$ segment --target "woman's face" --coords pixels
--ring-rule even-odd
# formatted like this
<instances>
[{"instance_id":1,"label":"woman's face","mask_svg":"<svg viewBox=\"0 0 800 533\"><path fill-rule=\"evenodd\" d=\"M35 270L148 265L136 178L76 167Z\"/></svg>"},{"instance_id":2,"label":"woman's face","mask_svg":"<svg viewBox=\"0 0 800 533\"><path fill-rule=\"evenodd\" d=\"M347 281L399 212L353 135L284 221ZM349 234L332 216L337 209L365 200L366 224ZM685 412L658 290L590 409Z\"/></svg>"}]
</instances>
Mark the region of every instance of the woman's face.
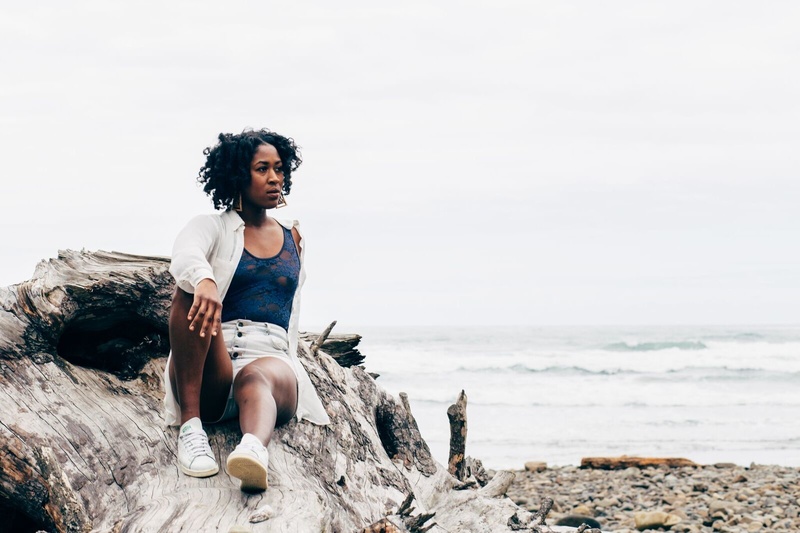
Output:
<instances>
[{"instance_id":1,"label":"woman's face","mask_svg":"<svg viewBox=\"0 0 800 533\"><path fill-rule=\"evenodd\" d=\"M261 144L257 148L250 165L251 183L243 193L243 198L250 203L260 208L272 209L276 207L280 200L284 179L282 163L275 147L269 144Z\"/></svg>"}]
</instances>

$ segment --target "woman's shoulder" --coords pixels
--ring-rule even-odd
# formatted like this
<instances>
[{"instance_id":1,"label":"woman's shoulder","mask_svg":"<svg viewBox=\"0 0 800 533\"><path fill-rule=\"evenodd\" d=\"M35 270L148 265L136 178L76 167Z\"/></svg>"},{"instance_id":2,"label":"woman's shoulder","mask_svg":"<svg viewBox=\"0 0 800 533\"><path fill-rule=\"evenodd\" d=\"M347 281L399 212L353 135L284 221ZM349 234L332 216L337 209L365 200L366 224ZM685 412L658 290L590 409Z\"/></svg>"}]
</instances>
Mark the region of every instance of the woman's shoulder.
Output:
<instances>
[{"instance_id":1,"label":"woman's shoulder","mask_svg":"<svg viewBox=\"0 0 800 533\"><path fill-rule=\"evenodd\" d=\"M304 249L304 237L299 228L299 222L295 219L275 219L281 226L290 232L294 241L299 250Z\"/></svg>"},{"instance_id":2,"label":"woman's shoulder","mask_svg":"<svg viewBox=\"0 0 800 533\"><path fill-rule=\"evenodd\" d=\"M221 230L227 227L234 228L244 224L240 217L234 211L224 211L220 212L200 214L195 216L187 222L187 227L195 227L199 229L212 230Z\"/></svg>"},{"instance_id":3,"label":"woman's shoulder","mask_svg":"<svg viewBox=\"0 0 800 533\"><path fill-rule=\"evenodd\" d=\"M275 220L285 228L289 230L293 230L299 228L300 224L298 220L294 219L281 219L275 218Z\"/></svg>"},{"instance_id":4,"label":"woman's shoulder","mask_svg":"<svg viewBox=\"0 0 800 533\"><path fill-rule=\"evenodd\" d=\"M221 225L220 222L220 215L216 214L200 214L193 217L186 223L185 228L188 229L192 229L200 231L210 231L218 229Z\"/></svg>"}]
</instances>

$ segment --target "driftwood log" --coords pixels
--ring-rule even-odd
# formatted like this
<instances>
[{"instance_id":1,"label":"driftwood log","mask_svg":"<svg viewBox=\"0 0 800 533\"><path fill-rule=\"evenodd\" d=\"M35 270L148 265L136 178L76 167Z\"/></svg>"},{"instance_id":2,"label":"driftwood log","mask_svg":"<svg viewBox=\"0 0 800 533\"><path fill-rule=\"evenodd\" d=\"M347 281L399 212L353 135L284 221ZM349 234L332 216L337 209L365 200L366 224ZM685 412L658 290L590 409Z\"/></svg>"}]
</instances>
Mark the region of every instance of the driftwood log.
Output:
<instances>
[{"instance_id":1,"label":"driftwood log","mask_svg":"<svg viewBox=\"0 0 800 533\"><path fill-rule=\"evenodd\" d=\"M331 329L336 324L335 320L331 325L318 336L316 333L306 332L300 332L299 337L309 343L311 351L314 354L315 348L321 349L335 360L341 367L349 367L363 364L365 357L357 347L362 337L356 334L331 334Z\"/></svg>"},{"instance_id":2,"label":"driftwood log","mask_svg":"<svg viewBox=\"0 0 800 533\"><path fill-rule=\"evenodd\" d=\"M167 332L168 305L173 288L166 258L99 252L95 253L64 251L59 257L39 264L31 280L0 290L0 529L10 531L108 532L169 531L337 532L388 531L494 532L520 529L519 508L503 495L510 481L506 472L479 490L452 490L460 483L432 458L403 394L399 400L388 394L359 366L344 368L321 349L315 358L302 341L299 354L333 422L323 427L294 421L279 429L270 444L269 489L261 494L244 494L224 470L225 458L241 437L236 423L208 426L209 437L222 469L214 478L198 479L183 476L176 467L176 429L163 426L161 377L168 349Z\"/></svg>"},{"instance_id":3,"label":"driftwood log","mask_svg":"<svg viewBox=\"0 0 800 533\"><path fill-rule=\"evenodd\" d=\"M616 470L625 469L632 467L636 468L659 467L679 468L684 467L697 467L699 465L685 458L659 458L626 456L616 457L589 457L581 459L581 468L588 469Z\"/></svg>"},{"instance_id":4,"label":"driftwood log","mask_svg":"<svg viewBox=\"0 0 800 533\"><path fill-rule=\"evenodd\" d=\"M450 426L450 441L448 467L449 473L458 479L462 481L466 479L466 470L465 451L467 435L467 419L466 412L467 398L464 390L462 390L459 395L455 404L451 405L447 410L447 414Z\"/></svg>"}]
</instances>

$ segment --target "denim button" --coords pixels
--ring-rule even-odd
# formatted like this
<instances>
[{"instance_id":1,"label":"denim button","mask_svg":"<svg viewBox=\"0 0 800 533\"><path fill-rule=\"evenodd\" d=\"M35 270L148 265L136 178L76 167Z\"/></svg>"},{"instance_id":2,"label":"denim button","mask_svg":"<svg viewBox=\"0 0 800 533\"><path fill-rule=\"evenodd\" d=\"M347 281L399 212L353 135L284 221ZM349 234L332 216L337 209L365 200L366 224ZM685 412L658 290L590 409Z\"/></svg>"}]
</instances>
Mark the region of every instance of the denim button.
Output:
<instances>
[{"instance_id":1,"label":"denim button","mask_svg":"<svg viewBox=\"0 0 800 533\"><path fill-rule=\"evenodd\" d=\"M242 337L243 333L242 335L242 332L237 332L237 337Z\"/></svg>"},{"instance_id":2,"label":"denim button","mask_svg":"<svg viewBox=\"0 0 800 533\"><path fill-rule=\"evenodd\" d=\"M243 324L242 322L238 322L237 326L238 325L240 327L244 326L243 325Z\"/></svg>"}]
</instances>

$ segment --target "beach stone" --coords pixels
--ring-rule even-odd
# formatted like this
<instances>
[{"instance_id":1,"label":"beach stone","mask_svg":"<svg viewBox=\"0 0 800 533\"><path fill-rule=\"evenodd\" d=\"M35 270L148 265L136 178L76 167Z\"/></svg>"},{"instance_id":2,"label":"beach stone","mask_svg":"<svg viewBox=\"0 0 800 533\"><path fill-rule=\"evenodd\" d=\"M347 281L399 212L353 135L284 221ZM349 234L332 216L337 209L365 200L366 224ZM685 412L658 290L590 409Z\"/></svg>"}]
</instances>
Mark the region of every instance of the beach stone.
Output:
<instances>
[{"instance_id":1,"label":"beach stone","mask_svg":"<svg viewBox=\"0 0 800 533\"><path fill-rule=\"evenodd\" d=\"M577 515L568 515L558 519L554 524L560 526L579 527L584 524L585 524L591 528L601 528L601 524L595 519L589 516Z\"/></svg>"},{"instance_id":2,"label":"beach stone","mask_svg":"<svg viewBox=\"0 0 800 533\"><path fill-rule=\"evenodd\" d=\"M593 517L602 523L604 531L619 533L636 531L634 516L636 512L662 512L680 517L681 522L670 527L670 531L681 533L735 533L800 532L800 468L759 466L749 469L737 466L730 469L722 469L711 466L676 468L665 470L658 468L614 470L583 469L550 465L546 471L539 473L525 472L517 478L516 492L508 493L512 500L525 496L531 503L537 501L545 494L560 503L561 511L551 513L547 521L550 525L570 514ZM748 478L746 482L733 483L740 474ZM579 504L584 506L582 514L576 508ZM613 506L614 498L621 503Z\"/></svg>"},{"instance_id":3,"label":"beach stone","mask_svg":"<svg viewBox=\"0 0 800 533\"><path fill-rule=\"evenodd\" d=\"M731 514L742 509L743 505L741 503L732 501L724 500L712 500L708 506L709 514L713 516L715 513L722 512L727 514Z\"/></svg>"},{"instance_id":4,"label":"beach stone","mask_svg":"<svg viewBox=\"0 0 800 533\"><path fill-rule=\"evenodd\" d=\"M525 463L524 467L526 471L531 472L544 472L547 468L547 463L538 461L530 461Z\"/></svg>"},{"instance_id":5,"label":"beach stone","mask_svg":"<svg viewBox=\"0 0 800 533\"><path fill-rule=\"evenodd\" d=\"M679 516L661 511L652 511L650 512L637 512L634 516L635 527L640 531L667 527L667 528L680 523L681 519Z\"/></svg>"},{"instance_id":6,"label":"beach stone","mask_svg":"<svg viewBox=\"0 0 800 533\"><path fill-rule=\"evenodd\" d=\"M579 505L575 507L572 511L573 514L577 515L590 516L594 516L593 511L587 506L583 504L579 504Z\"/></svg>"},{"instance_id":7,"label":"beach stone","mask_svg":"<svg viewBox=\"0 0 800 533\"><path fill-rule=\"evenodd\" d=\"M669 494L662 496L662 498L661 499L663 503L671 505L674 505L677 500L677 496L670 494Z\"/></svg>"},{"instance_id":8,"label":"beach stone","mask_svg":"<svg viewBox=\"0 0 800 533\"><path fill-rule=\"evenodd\" d=\"M596 508L597 507L606 508L610 507L619 506L620 502L617 498L613 497L611 498L607 498L599 500L594 502Z\"/></svg>"},{"instance_id":9,"label":"beach stone","mask_svg":"<svg viewBox=\"0 0 800 533\"><path fill-rule=\"evenodd\" d=\"M687 514L681 509L675 509L670 511L670 514L672 514L679 517L682 521L688 520L689 518Z\"/></svg>"}]
</instances>

